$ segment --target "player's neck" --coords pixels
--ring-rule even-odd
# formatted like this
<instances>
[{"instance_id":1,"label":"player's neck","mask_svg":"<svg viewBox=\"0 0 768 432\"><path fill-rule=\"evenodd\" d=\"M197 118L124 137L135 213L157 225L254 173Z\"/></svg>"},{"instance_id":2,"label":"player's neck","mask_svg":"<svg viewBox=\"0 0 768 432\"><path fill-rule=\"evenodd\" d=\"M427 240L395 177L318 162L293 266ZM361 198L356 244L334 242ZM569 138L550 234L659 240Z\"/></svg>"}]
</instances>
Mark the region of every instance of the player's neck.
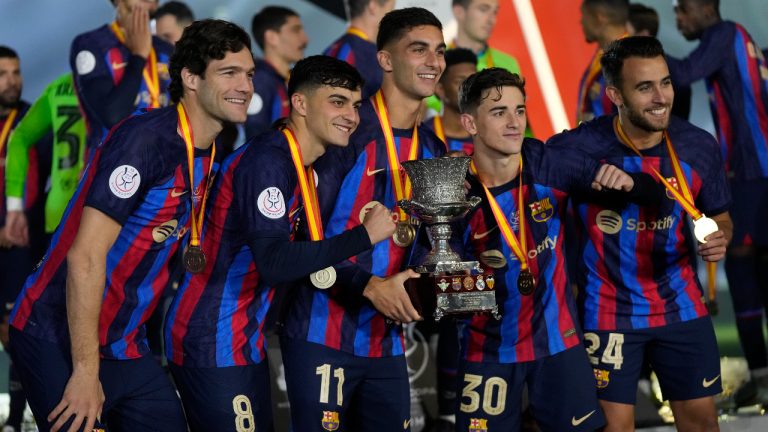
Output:
<instances>
[{"instance_id":1,"label":"player's neck","mask_svg":"<svg viewBox=\"0 0 768 432\"><path fill-rule=\"evenodd\" d=\"M303 118L288 117L287 127L291 129L298 143L301 153L303 163L305 167L310 165L316 161L321 156L326 152L326 145L319 140L318 138L311 134Z\"/></svg>"},{"instance_id":2,"label":"player's neck","mask_svg":"<svg viewBox=\"0 0 768 432\"><path fill-rule=\"evenodd\" d=\"M456 138L468 137L470 135L463 127L461 123L461 114L453 108L444 105L444 112L441 118L445 135Z\"/></svg>"},{"instance_id":3,"label":"player's neck","mask_svg":"<svg viewBox=\"0 0 768 432\"><path fill-rule=\"evenodd\" d=\"M368 41L375 43L377 37L378 29L378 22L373 22L364 15L363 16L355 18L350 21L350 27L355 28L359 30L364 33Z\"/></svg>"},{"instance_id":4,"label":"player's neck","mask_svg":"<svg viewBox=\"0 0 768 432\"><path fill-rule=\"evenodd\" d=\"M476 145L472 157L481 179L487 187L497 187L508 183L517 177L519 173L521 153L509 155L502 154L492 150L482 145Z\"/></svg>"},{"instance_id":5,"label":"player's neck","mask_svg":"<svg viewBox=\"0 0 768 432\"><path fill-rule=\"evenodd\" d=\"M653 148L661 142L663 135L663 131L650 131L637 127L625 118L620 117L621 127L626 135L637 149L642 150Z\"/></svg>"},{"instance_id":6,"label":"player's neck","mask_svg":"<svg viewBox=\"0 0 768 432\"><path fill-rule=\"evenodd\" d=\"M224 127L221 121L212 117L204 112L204 111L193 97L183 96L181 101L190 123L195 147L204 150L209 148L217 136Z\"/></svg>"},{"instance_id":7,"label":"player's neck","mask_svg":"<svg viewBox=\"0 0 768 432\"><path fill-rule=\"evenodd\" d=\"M463 32L459 30L455 39L454 38L454 43L457 48L463 48L468 49L477 54L484 50L487 46L487 41L479 41L471 38Z\"/></svg>"},{"instance_id":8,"label":"player's neck","mask_svg":"<svg viewBox=\"0 0 768 432\"><path fill-rule=\"evenodd\" d=\"M289 75L290 71L290 63L281 56L269 49L265 54L264 58L282 77L287 79Z\"/></svg>"},{"instance_id":9,"label":"player's neck","mask_svg":"<svg viewBox=\"0 0 768 432\"><path fill-rule=\"evenodd\" d=\"M384 80L381 88L387 108L388 113L391 126L400 129L409 129L414 127L416 120L420 113L423 101L423 99L415 98L401 91L395 84L388 74Z\"/></svg>"},{"instance_id":10,"label":"player's neck","mask_svg":"<svg viewBox=\"0 0 768 432\"><path fill-rule=\"evenodd\" d=\"M598 43L600 48L604 50L610 43L625 36L627 32L626 27L622 26L612 26L610 25L605 27L601 34L598 38Z\"/></svg>"}]
</instances>

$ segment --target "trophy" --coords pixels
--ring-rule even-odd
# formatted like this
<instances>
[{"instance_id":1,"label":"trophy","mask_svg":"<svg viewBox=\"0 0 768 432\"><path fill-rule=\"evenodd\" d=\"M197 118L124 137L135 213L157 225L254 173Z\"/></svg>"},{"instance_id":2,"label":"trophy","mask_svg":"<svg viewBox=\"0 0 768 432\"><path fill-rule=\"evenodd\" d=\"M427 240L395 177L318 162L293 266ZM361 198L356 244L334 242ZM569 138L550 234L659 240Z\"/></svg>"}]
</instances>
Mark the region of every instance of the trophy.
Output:
<instances>
[{"instance_id":1,"label":"trophy","mask_svg":"<svg viewBox=\"0 0 768 432\"><path fill-rule=\"evenodd\" d=\"M467 200L465 195L464 182L470 162L470 157L444 157L430 159L407 161L401 163L412 183L412 198L398 201L399 207L424 223L432 249L420 264L409 267L423 276L407 286L412 303L423 316L431 311L435 320L439 321L443 316L482 312L489 312L497 319L501 318L496 301L493 275L485 275L477 261L462 261L460 257L449 245L452 232L450 222L462 218L482 200L478 196Z\"/></svg>"}]
</instances>

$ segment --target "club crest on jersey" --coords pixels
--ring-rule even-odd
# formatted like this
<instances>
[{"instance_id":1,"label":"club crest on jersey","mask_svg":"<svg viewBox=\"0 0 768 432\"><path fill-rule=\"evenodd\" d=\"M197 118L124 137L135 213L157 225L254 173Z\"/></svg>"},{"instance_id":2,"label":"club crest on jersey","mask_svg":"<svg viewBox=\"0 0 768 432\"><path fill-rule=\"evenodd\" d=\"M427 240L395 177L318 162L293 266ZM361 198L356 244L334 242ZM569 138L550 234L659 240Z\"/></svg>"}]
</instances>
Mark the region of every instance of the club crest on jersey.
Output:
<instances>
[{"instance_id":1,"label":"club crest on jersey","mask_svg":"<svg viewBox=\"0 0 768 432\"><path fill-rule=\"evenodd\" d=\"M321 424L324 429L328 431L334 431L338 429L340 424L338 412L332 411L323 411L323 415Z\"/></svg>"},{"instance_id":2,"label":"club crest on jersey","mask_svg":"<svg viewBox=\"0 0 768 432\"><path fill-rule=\"evenodd\" d=\"M605 388L609 385L610 379L609 375L610 371L601 369L593 368L597 388L601 388L601 389Z\"/></svg>"},{"instance_id":3,"label":"club crest on jersey","mask_svg":"<svg viewBox=\"0 0 768 432\"><path fill-rule=\"evenodd\" d=\"M139 188L141 180L141 176L137 169L129 165L122 165L114 169L109 178L109 187L113 194L119 198L126 199L134 195Z\"/></svg>"},{"instance_id":4,"label":"club crest on jersey","mask_svg":"<svg viewBox=\"0 0 768 432\"><path fill-rule=\"evenodd\" d=\"M261 213L268 218L273 219L278 219L285 215L286 209L285 201L282 193L278 187L268 187L261 192L258 198L257 203L258 208Z\"/></svg>"},{"instance_id":5,"label":"club crest on jersey","mask_svg":"<svg viewBox=\"0 0 768 432\"><path fill-rule=\"evenodd\" d=\"M487 419L483 419L471 418L468 430L470 432L481 432L488 431Z\"/></svg>"},{"instance_id":6,"label":"club crest on jersey","mask_svg":"<svg viewBox=\"0 0 768 432\"><path fill-rule=\"evenodd\" d=\"M533 220L540 223L549 220L553 216L554 212L554 208L550 201L550 196L541 200L529 204L531 211L531 216Z\"/></svg>"},{"instance_id":7,"label":"club crest on jersey","mask_svg":"<svg viewBox=\"0 0 768 432\"><path fill-rule=\"evenodd\" d=\"M678 182L676 177L670 177L666 178L667 182L671 185L679 192L680 190ZM675 198L673 194L668 190L670 189L666 189L666 195L669 199L674 200L675 200Z\"/></svg>"}]
</instances>

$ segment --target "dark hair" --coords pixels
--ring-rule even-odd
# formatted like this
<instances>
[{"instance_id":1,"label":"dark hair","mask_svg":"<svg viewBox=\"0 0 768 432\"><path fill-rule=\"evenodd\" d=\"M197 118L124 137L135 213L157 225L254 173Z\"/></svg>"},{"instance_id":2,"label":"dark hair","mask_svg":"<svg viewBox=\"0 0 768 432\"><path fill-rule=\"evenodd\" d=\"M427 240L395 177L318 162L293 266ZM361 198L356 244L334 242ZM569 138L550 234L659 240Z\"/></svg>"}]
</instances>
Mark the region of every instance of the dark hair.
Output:
<instances>
[{"instance_id":1,"label":"dark hair","mask_svg":"<svg viewBox=\"0 0 768 432\"><path fill-rule=\"evenodd\" d=\"M469 63L475 66L477 65L477 56L471 50L464 48L454 48L445 51L445 61L446 65L440 79L441 81L445 78L450 67L459 64Z\"/></svg>"},{"instance_id":2,"label":"dark hair","mask_svg":"<svg viewBox=\"0 0 768 432\"><path fill-rule=\"evenodd\" d=\"M259 48L264 49L264 36L267 30L278 32L290 17L299 16L294 10L280 6L267 6L252 17L251 28L252 34Z\"/></svg>"},{"instance_id":3,"label":"dark hair","mask_svg":"<svg viewBox=\"0 0 768 432\"><path fill-rule=\"evenodd\" d=\"M720 0L692 0L700 6L704 6L709 5L713 7L715 11L719 13Z\"/></svg>"},{"instance_id":4,"label":"dark hair","mask_svg":"<svg viewBox=\"0 0 768 432\"><path fill-rule=\"evenodd\" d=\"M525 80L517 74L511 72L502 68L494 67L485 69L470 76L462 83L459 89L459 108L461 113L469 113L474 112L481 103L490 96L489 89L496 89L500 94L502 87L515 87L519 89L525 99Z\"/></svg>"},{"instance_id":5,"label":"dark hair","mask_svg":"<svg viewBox=\"0 0 768 432\"><path fill-rule=\"evenodd\" d=\"M438 18L431 12L426 9L417 7L392 10L383 17L379 25L379 30L376 43L379 51L392 42L400 40L404 35L414 27L425 26L432 26L436 27L442 31L442 25Z\"/></svg>"},{"instance_id":6,"label":"dark hair","mask_svg":"<svg viewBox=\"0 0 768 432\"><path fill-rule=\"evenodd\" d=\"M174 16L179 23L192 23L195 19L192 10L184 3L177 1L169 1L158 8L155 14L155 19L158 19L166 15Z\"/></svg>"},{"instance_id":7,"label":"dark hair","mask_svg":"<svg viewBox=\"0 0 768 432\"><path fill-rule=\"evenodd\" d=\"M289 97L295 93L301 91L312 91L322 86L341 87L350 90L356 90L362 88L363 83L363 79L357 69L346 62L332 57L321 55L313 55L298 61L293 68L291 72L288 84L288 93Z\"/></svg>"},{"instance_id":8,"label":"dark hair","mask_svg":"<svg viewBox=\"0 0 768 432\"><path fill-rule=\"evenodd\" d=\"M169 87L169 92L173 102L178 102L184 93L181 75L182 68L186 68L192 73L204 78L207 66L210 61L223 59L229 51L235 53L244 49L251 50L250 39L247 33L240 27L235 24L226 21L213 19L207 19L194 22L184 30L181 38L177 43L173 54L170 60L169 69L171 80Z\"/></svg>"},{"instance_id":9,"label":"dark hair","mask_svg":"<svg viewBox=\"0 0 768 432\"><path fill-rule=\"evenodd\" d=\"M362 15L367 7L372 1L376 1L381 5L385 4L389 0L344 0L348 8L349 18L352 19L356 18Z\"/></svg>"},{"instance_id":10,"label":"dark hair","mask_svg":"<svg viewBox=\"0 0 768 432\"><path fill-rule=\"evenodd\" d=\"M629 0L583 0L583 5L587 7L591 10L600 9L608 18L611 24L618 25L625 25L628 19L629 13Z\"/></svg>"},{"instance_id":11,"label":"dark hair","mask_svg":"<svg viewBox=\"0 0 768 432\"><path fill-rule=\"evenodd\" d=\"M656 38L649 36L631 36L614 41L609 44L600 60L603 75L608 85L619 87L621 83L621 78L622 68L625 60L631 57L650 58L654 58L665 55L662 45Z\"/></svg>"},{"instance_id":12,"label":"dark hair","mask_svg":"<svg viewBox=\"0 0 768 432\"><path fill-rule=\"evenodd\" d=\"M638 3L632 3L629 7L629 11L628 20L632 25L636 32L645 30L652 36L657 37L659 26L659 16L655 9L646 6Z\"/></svg>"},{"instance_id":13,"label":"dark hair","mask_svg":"<svg viewBox=\"0 0 768 432\"><path fill-rule=\"evenodd\" d=\"M467 8L469 7L473 0L452 0L452 6L460 6L466 9Z\"/></svg>"},{"instance_id":14,"label":"dark hair","mask_svg":"<svg viewBox=\"0 0 768 432\"><path fill-rule=\"evenodd\" d=\"M16 51L9 47L8 46L0 45L0 58L7 58L18 59L19 57Z\"/></svg>"}]
</instances>

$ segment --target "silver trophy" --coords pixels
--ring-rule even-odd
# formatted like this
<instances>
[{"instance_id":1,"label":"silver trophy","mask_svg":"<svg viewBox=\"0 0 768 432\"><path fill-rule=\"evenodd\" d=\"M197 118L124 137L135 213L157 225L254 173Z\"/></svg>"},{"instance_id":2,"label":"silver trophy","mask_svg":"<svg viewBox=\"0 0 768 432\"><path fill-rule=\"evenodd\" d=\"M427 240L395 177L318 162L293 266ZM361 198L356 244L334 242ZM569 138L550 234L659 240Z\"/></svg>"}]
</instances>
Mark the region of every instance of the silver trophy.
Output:
<instances>
[{"instance_id":1,"label":"silver trophy","mask_svg":"<svg viewBox=\"0 0 768 432\"><path fill-rule=\"evenodd\" d=\"M493 275L485 275L478 261L462 261L460 256L448 245L452 232L450 222L462 218L482 200L478 197L466 198L464 183L471 158L467 157L444 157L438 158L401 162L412 184L412 199L398 201L399 207L424 223L432 249L421 264L410 267L417 272L425 275L414 285L408 288L411 299L423 315L434 307L433 315L436 321L447 315L483 312L490 312L496 319L500 318L496 301Z\"/></svg>"}]
</instances>

